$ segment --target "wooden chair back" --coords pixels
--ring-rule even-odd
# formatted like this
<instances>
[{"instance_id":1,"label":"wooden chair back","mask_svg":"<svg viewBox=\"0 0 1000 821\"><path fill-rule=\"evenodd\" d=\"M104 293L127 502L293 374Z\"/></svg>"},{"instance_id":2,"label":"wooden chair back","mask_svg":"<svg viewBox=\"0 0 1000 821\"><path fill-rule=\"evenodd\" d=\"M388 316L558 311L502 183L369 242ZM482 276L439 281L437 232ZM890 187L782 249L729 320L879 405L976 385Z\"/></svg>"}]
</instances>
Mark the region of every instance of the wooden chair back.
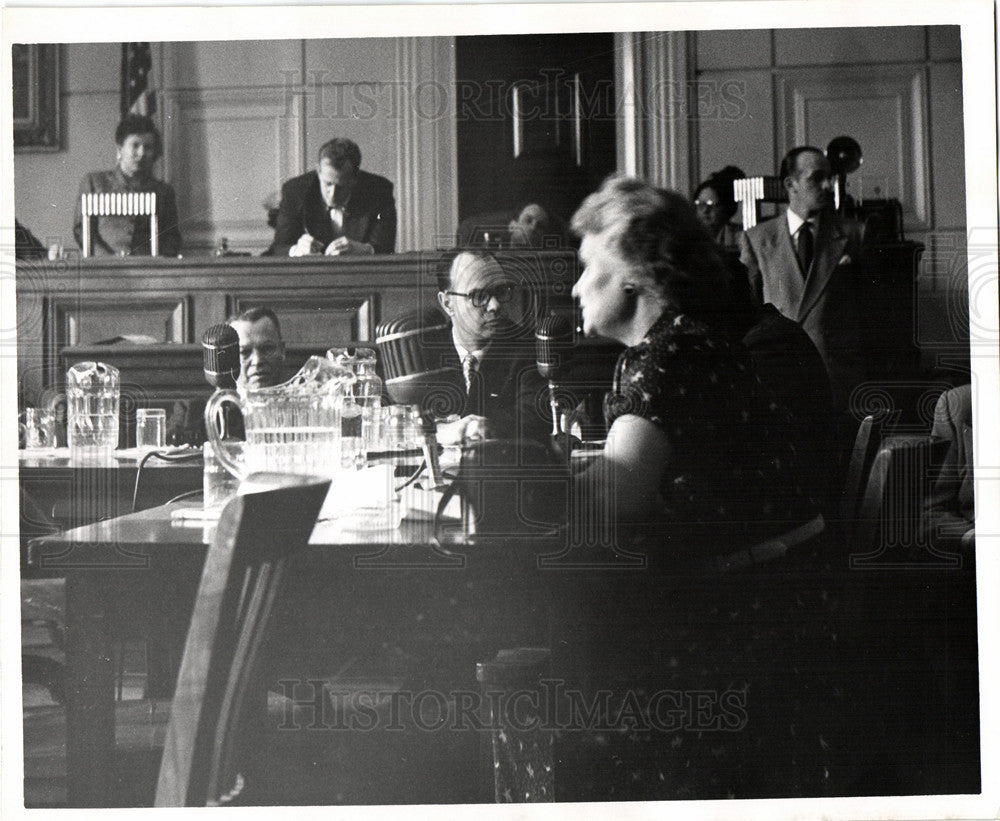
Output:
<instances>
[{"instance_id":1,"label":"wooden chair back","mask_svg":"<svg viewBox=\"0 0 1000 821\"><path fill-rule=\"evenodd\" d=\"M843 523L850 523L856 518L871 468L880 444L881 438L880 426L876 424L873 415L868 415L861 422L858 428L840 499L839 520Z\"/></svg>"},{"instance_id":2,"label":"wooden chair back","mask_svg":"<svg viewBox=\"0 0 1000 821\"><path fill-rule=\"evenodd\" d=\"M155 806L215 806L233 802L244 789L244 776L240 773L239 746L252 705L253 685L262 643L289 559L295 551L307 543L329 487L329 479L277 474L256 474L250 478L276 488L236 497L224 508L207 555L188 632L173 702L156 792Z\"/></svg>"},{"instance_id":3,"label":"wooden chair back","mask_svg":"<svg viewBox=\"0 0 1000 821\"><path fill-rule=\"evenodd\" d=\"M885 560L896 563L913 551L922 552L920 524L924 501L941 466L948 443L926 436L897 436L885 439L873 460L851 537L851 565L880 564Z\"/></svg>"}]
</instances>

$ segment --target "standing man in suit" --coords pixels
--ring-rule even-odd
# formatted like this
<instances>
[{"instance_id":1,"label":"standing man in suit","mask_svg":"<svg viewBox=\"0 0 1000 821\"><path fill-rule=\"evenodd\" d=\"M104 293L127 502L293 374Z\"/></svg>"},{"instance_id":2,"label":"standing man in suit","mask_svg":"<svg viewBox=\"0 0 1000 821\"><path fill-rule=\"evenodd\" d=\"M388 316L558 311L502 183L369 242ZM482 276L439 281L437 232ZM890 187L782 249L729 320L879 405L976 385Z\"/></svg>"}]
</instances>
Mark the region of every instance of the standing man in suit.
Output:
<instances>
[{"instance_id":1,"label":"standing man in suit","mask_svg":"<svg viewBox=\"0 0 1000 821\"><path fill-rule=\"evenodd\" d=\"M320 148L318 169L289 180L283 185L273 247L276 256L302 256L311 254L354 255L393 253L395 246L397 219L392 183L387 179L361 170L361 152L357 144L347 138L333 138Z\"/></svg>"},{"instance_id":2,"label":"standing man in suit","mask_svg":"<svg viewBox=\"0 0 1000 821\"><path fill-rule=\"evenodd\" d=\"M461 368L467 392L460 418L438 423L438 440L447 444L490 438L548 440L549 423L543 411L547 410L547 384L538 373L535 362L533 337L524 333L525 315L517 316L524 300L518 299L519 289L494 257L483 251L463 251L454 256L449 266L440 266L438 302L450 319L453 347L442 356L443 365Z\"/></svg>"},{"instance_id":3,"label":"standing man in suit","mask_svg":"<svg viewBox=\"0 0 1000 821\"><path fill-rule=\"evenodd\" d=\"M790 202L785 214L747 230L741 237L741 261L747 268L751 287L759 303L772 303L782 314L800 323L817 348L827 368L835 409L846 409L851 392L865 378L865 358L861 340L860 313L856 275L862 252L862 232L856 223L840 218L833 210L830 165L824 153L815 147L805 146L791 149L782 161L780 172Z\"/></svg>"}]
</instances>

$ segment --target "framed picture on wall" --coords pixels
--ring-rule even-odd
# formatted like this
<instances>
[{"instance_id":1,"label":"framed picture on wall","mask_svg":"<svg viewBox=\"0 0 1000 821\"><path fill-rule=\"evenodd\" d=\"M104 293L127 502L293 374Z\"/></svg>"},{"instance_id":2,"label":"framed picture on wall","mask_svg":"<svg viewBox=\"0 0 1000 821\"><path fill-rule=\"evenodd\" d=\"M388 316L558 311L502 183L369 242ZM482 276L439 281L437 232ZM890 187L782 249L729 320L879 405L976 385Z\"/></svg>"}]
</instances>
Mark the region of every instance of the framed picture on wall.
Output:
<instances>
[{"instance_id":1,"label":"framed picture on wall","mask_svg":"<svg viewBox=\"0 0 1000 821\"><path fill-rule=\"evenodd\" d=\"M61 149L59 50L58 44L14 44L12 50L13 126L14 148L15 152L30 151L56 151Z\"/></svg>"}]
</instances>

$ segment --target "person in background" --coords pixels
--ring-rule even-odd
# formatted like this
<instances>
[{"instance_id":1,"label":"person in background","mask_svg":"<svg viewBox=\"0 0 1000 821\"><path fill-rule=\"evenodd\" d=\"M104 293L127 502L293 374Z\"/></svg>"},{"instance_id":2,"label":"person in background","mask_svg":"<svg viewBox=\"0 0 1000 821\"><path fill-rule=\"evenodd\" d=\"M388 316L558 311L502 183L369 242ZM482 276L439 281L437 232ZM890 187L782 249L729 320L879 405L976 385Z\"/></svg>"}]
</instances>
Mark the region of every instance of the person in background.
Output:
<instances>
[{"instance_id":1,"label":"person in background","mask_svg":"<svg viewBox=\"0 0 1000 821\"><path fill-rule=\"evenodd\" d=\"M834 212L830 164L823 152L811 146L801 146L788 152L781 163L780 174L789 199L788 208L783 216L758 224L741 235L741 261L746 267L752 291L760 304L771 303L785 316L801 324L812 340L823 359L829 375L835 409L846 410L852 390L865 378L866 358L861 338L858 272L863 266L863 232L856 222L843 219Z\"/></svg>"},{"instance_id":2,"label":"person in background","mask_svg":"<svg viewBox=\"0 0 1000 821\"><path fill-rule=\"evenodd\" d=\"M283 186L273 245L276 256L388 254L395 250L397 219L392 183L385 178L361 170L361 151L357 144L348 139L338 137L328 141L320 148L317 169L287 181Z\"/></svg>"},{"instance_id":3,"label":"person in background","mask_svg":"<svg viewBox=\"0 0 1000 821\"><path fill-rule=\"evenodd\" d=\"M972 415L972 396L971 383L944 392L936 403L931 436L949 442L943 464L926 500L922 517L922 530L927 542L933 547L971 555L975 540L975 522Z\"/></svg>"},{"instance_id":4,"label":"person in background","mask_svg":"<svg viewBox=\"0 0 1000 821\"><path fill-rule=\"evenodd\" d=\"M475 215L462 221L458 230L457 245L461 248L515 248L560 249L568 247L568 238L564 224L539 202L531 201L511 211L501 211Z\"/></svg>"},{"instance_id":5,"label":"person in background","mask_svg":"<svg viewBox=\"0 0 1000 821\"><path fill-rule=\"evenodd\" d=\"M226 321L238 332L240 343L240 355L241 369L237 386L242 389L271 387L284 381L285 345L282 338L278 319L273 310L265 306L248 309Z\"/></svg>"},{"instance_id":6,"label":"person in background","mask_svg":"<svg viewBox=\"0 0 1000 821\"><path fill-rule=\"evenodd\" d=\"M151 118L128 113L117 126L114 137L117 148L117 163L114 170L88 173L82 180L76 202L73 233L79 247L83 249L83 220L81 195L92 193L128 193L155 192L158 222L159 252L160 256L176 256L182 247L175 193L170 185L154 176L153 168L162 151L162 138ZM93 255L151 255L149 216L91 216L91 242Z\"/></svg>"},{"instance_id":7,"label":"person in background","mask_svg":"<svg viewBox=\"0 0 1000 821\"><path fill-rule=\"evenodd\" d=\"M263 388L280 384L285 378L285 348L277 315L270 307L260 306L243 311L226 320L237 332L240 342L240 372L236 388L242 392L248 388ZM204 423L205 398L175 401L167 422L167 444L202 444L207 438ZM227 422L226 430L235 438L243 438L242 420L235 413Z\"/></svg>"},{"instance_id":8,"label":"person in background","mask_svg":"<svg viewBox=\"0 0 1000 821\"><path fill-rule=\"evenodd\" d=\"M466 250L445 258L438 271L439 285L438 302L450 321L453 349L443 357L443 365L461 368L466 388L466 397L459 418L438 423L438 440L444 444L456 444L481 439L522 437L546 442L549 428L539 397L544 398L547 385L538 374L534 358L534 341L525 328L524 300L518 285L506 274L496 258L486 252Z\"/></svg>"},{"instance_id":9,"label":"person in background","mask_svg":"<svg viewBox=\"0 0 1000 821\"><path fill-rule=\"evenodd\" d=\"M15 259L41 259L45 258L47 254L47 250L40 240L37 239L31 231L24 226L15 218Z\"/></svg>"},{"instance_id":10,"label":"person in background","mask_svg":"<svg viewBox=\"0 0 1000 821\"><path fill-rule=\"evenodd\" d=\"M706 227L718 246L730 253L738 253L741 227L731 222L739 207L734 197L733 182L746 176L742 170L734 166L728 166L713 173L695 189L693 200L699 218Z\"/></svg>"},{"instance_id":11,"label":"person in background","mask_svg":"<svg viewBox=\"0 0 1000 821\"><path fill-rule=\"evenodd\" d=\"M620 524L697 523L703 538L684 544L686 551L702 540L701 549L730 549L734 541L767 538L809 520L816 512L801 479L799 457L786 435L790 420L787 410L764 388L740 337L745 333L729 282L730 270L686 198L631 178L612 177L583 202L570 227L581 237L580 257L584 267L572 293L579 300L585 334L615 339L628 347L620 357L607 413L610 426L601 464L588 471L595 479L609 468L614 481L603 486ZM718 544L712 534L727 534Z\"/></svg>"},{"instance_id":12,"label":"person in background","mask_svg":"<svg viewBox=\"0 0 1000 821\"><path fill-rule=\"evenodd\" d=\"M517 247L540 247L543 238L549 229L550 217L543 207L536 203L529 203L508 223L508 229L511 234L511 245Z\"/></svg>"}]
</instances>

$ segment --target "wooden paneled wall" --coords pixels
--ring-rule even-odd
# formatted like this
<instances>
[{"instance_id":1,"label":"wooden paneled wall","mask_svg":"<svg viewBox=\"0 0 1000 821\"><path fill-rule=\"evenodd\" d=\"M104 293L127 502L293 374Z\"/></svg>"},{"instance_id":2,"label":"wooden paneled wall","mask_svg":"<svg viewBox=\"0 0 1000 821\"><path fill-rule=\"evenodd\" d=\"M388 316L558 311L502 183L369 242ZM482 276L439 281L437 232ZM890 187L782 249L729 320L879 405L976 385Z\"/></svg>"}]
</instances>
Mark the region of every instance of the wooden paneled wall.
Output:
<instances>
[{"instance_id":1,"label":"wooden paneled wall","mask_svg":"<svg viewBox=\"0 0 1000 821\"><path fill-rule=\"evenodd\" d=\"M266 304L275 310L281 320L283 337L290 346L320 351L354 341L373 340L378 321L436 305L436 272L443 256L438 252L335 259L324 257L280 258L209 257L176 259L154 258L100 258L55 262L18 262L17 287L19 404L37 405L44 389L59 385L62 377L60 355L68 346L93 352L95 344L133 335L147 337L166 352L175 344L179 356L190 364L190 345L199 342L204 329L243 309ZM534 295L534 307L540 314L570 309L569 291L579 272L575 252L511 252L499 258L512 278L524 284L525 293ZM124 340L113 345L138 347Z\"/></svg>"}]
</instances>

